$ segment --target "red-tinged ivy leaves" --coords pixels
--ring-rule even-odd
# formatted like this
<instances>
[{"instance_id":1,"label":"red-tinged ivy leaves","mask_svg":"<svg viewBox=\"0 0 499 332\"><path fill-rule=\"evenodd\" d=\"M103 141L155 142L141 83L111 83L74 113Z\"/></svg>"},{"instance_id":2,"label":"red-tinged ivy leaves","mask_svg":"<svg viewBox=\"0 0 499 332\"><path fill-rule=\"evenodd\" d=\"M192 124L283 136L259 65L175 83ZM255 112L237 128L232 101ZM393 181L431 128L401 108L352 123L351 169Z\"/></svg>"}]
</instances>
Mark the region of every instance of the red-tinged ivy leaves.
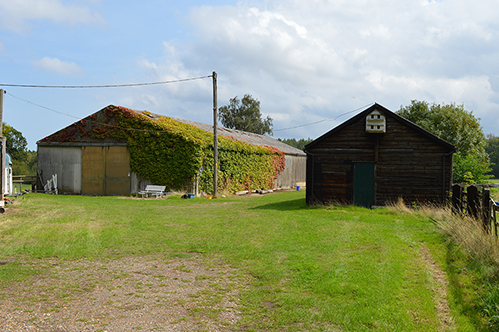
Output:
<instances>
[{"instance_id":1,"label":"red-tinged ivy leaves","mask_svg":"<svg viewBox=\"0 0 499 332\"><path fill-rule=\"evenodd\" d=\"M154 183L173 189L181 190L191 183L195 176L199 177L201 189L206 192L213 192L213 135L192 125L181 123L167 117L152 118L152 114L147 111L136 111L122 107L111 105L98 112L44 139L45 142L55 142L94 141L106 139L126 141L130 154L130 168L141 177L149 179ZM254 146L238 141L232 137L219 136L219 191L226 190L232 192L243 190L272 189L278 176L285 168L285 154L274 147Z\"/></svg>"}]
</instances>

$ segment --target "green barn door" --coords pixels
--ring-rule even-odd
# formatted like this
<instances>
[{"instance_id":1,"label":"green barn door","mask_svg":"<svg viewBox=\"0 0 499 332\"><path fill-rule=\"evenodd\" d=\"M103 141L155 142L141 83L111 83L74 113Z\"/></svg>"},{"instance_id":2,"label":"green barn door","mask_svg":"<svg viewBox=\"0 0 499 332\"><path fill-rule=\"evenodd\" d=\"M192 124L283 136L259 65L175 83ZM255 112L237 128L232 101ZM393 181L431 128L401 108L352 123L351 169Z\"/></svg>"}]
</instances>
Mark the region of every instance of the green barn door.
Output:
<instances>
[{"instance_id":1,"label":"green barn door","mask_svg":"<svg viewBox=\"0 0 499 332\"><path fill-rule=\"evenodd\" d=\"M374 199L375 193L374 187L375 173L375 163L354 163L354 205L367 207L369 208L375 203Z\"/></svg>"}]
</instances>

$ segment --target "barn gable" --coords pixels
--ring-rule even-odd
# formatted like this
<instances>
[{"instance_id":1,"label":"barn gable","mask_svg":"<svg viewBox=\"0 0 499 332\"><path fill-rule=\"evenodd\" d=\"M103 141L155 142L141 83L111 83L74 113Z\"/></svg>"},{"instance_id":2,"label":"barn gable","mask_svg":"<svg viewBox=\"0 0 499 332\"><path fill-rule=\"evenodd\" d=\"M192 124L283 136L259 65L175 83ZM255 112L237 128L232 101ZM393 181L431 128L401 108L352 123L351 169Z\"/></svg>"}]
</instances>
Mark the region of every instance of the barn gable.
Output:
<instances>
[{"instance_id":1,"label":"barn gable","mask_svg":"<svg viewBox=\"0 0 499 332\"><path fill-rule=\"evenodd\" d=\"M306 146L307 158L307 204L326 203L336 201L366 206L383 205L401 198L407 201L421 201L442 202L451 186L452 178L452 156L454 146L378 104L373 105L315 140Z\"/></svg>"}]
</instances>

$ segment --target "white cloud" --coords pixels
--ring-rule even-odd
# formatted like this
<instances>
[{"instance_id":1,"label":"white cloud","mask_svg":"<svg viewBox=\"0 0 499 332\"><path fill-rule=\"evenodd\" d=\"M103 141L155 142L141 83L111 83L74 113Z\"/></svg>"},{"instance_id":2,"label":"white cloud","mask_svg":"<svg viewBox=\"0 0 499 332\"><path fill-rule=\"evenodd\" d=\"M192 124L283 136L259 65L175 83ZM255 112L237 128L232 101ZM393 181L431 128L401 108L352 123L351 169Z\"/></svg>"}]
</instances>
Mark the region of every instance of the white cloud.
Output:
<instances>
[{"instance_id":1,"label":"white cloud","mask_svg":"<svg viewBox=\"0 0 499 332\"><path fill-rule=\"evenodd\" d=\"M385 26L381 24L378 24L378 25L370 27L366 29L361 30L360 33L364 38L375 37L377 37L383 39L388 39L391 37L391 33L388 27Z\"/></svg>"},{"instance_id":2,"label":"white cloud","mask_svg":"<svg viewBox=\"0 0 499 332\"><path fill-rule=\"evenodd\" d=\"M234 6L211 7L206 5L191 10L190 21L198 37L186 44L165 42L165 61L150 61L142 65L162 79L203 74L216 70L219 75L219 104L223 105L232 97L249 93L261 101L262 113L274 115L274 128L303 124L334 116L373 102L397 108L415 99L426 100L430 102L454 102L473 106L474 112L484 119L499 107L499 86L490 83L492 73L498 73L499 42L496 19L499 15L499 7L494 5L494 1L485 1L478 4L463 0L404 2L395 0L371 1L364 0L334 1L269 0L264 2L243 1ZM173 95L187 96L199 87L177 87L167 87ZM202 91L209 91L208 81ZM318 136L309 133L303 136Z\"/></svg>"},{"instance_id":3,"label":"white cloud","mask_svg":"<svg viewBox=\"0 0 499 332\"><path fill-rule=\"evenodd\" d=\"M101 15L84 6L71 5L67 5L58 0L0 0L0 27L19 32L26 30L29 26L28 21L37 20L47 20L70 25L80 24L97 25L105 25L105 20Z\"/></svg>"},{"instance_id":4,"label":"white cloud","mask_svg":"<svg viewBox=\"0 0 499 332\"><path fill-rule=\"evenodd\" d=\"M65 62L60 60L56 58L45 57L41 59L33 62L32 61L32 65L36 67L47 71L54 72L59 74L68 75L73 75L78 74L82 72L82 70L76 63L72 62Z\"/></svg>"},{"instance_id":5,"label":"white cloud","mask_svg":"<svg viewBox=\"0 0 499 332\"><path fill-rule=\"evenodd\" d=\"M436 78L432 77L396 76L374 70L368 77L368 81L379 91L384 92L390 91L398 94L405 95L408 99L412 95L423 99L429 96L434 100L442 102L455 102L459 101L463 102L477 98L486 101L492 96L493 92L487 76L470 76L458 78Z\"/></svg>"},{"instance_id":6,"label":"white cloud","mask_svg":"<svg viewBox=\"0 0 499 332\"><path fill-rule=\"evenodd\" d=\"M335 43L331 43L320 35L309 33L306 22L300 22L293 16L252 7L248 8L240 7L202 7L192 11L191 21L196 25L202 44L197 46L196 52L205 54L222 67L236 72L246 69L254 75L258 73L269 73L273 78L296 84L302 84L312 78L323 81L323 77L344 79L348 65L338 51L342 47ZM218 19L212 21L213 16Z\"/></svg>"}]
</instances>

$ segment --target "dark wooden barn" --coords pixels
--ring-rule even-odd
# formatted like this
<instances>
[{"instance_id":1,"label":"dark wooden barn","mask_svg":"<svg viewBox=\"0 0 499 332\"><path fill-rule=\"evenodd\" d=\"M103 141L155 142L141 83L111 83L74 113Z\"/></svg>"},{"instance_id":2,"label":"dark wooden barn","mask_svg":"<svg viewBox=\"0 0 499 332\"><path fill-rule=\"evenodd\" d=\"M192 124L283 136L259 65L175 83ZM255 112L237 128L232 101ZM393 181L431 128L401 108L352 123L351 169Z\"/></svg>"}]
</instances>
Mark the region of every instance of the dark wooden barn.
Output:
<instances>
[{"instance_id":1,"label":"dark wooden barn","mask_svg":"<svg viewBox=\"0 0 499 332\"><path fill-rule=\"evenodd\" d=\"M395 113L378 104L374 105L318 138L306 146L307 160L307 185L306 200L308 205L333 203L334 202L352 204L369 207L381 205L397 201L400 197L406 202L426 202L441 203L445 201L452 182L452 156L455 151L454 146Z\"/></svg>"}]
</instances>

